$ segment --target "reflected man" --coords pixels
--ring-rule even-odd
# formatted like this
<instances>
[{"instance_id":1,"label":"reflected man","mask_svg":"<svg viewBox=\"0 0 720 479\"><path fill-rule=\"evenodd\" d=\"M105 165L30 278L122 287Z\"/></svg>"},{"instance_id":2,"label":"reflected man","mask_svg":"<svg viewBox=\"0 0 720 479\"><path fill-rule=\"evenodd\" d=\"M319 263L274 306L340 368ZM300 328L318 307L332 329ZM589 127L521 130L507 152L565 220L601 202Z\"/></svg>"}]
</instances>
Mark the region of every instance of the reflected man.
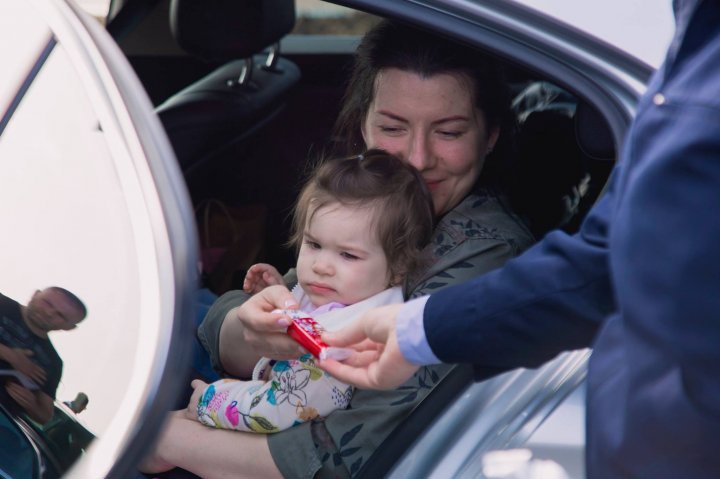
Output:
<instances>
[{"instance_id":1,"label":"reflected man","mask_svg":"<svg viewBox=\"0 0 720 479\"><path fill-rule=\"evenodd\" d=\"M55 395L62 373L63 363L48 337L48 332L58 330L72 330L85 318L87 311L82 301L71 292L59 287L54 286L35 292L26 307L0 293L0 384L0 402L5 406L15 411L24 410L31 419L41 424L47 423L53 416Z\"/></svg>"}]
</instances>

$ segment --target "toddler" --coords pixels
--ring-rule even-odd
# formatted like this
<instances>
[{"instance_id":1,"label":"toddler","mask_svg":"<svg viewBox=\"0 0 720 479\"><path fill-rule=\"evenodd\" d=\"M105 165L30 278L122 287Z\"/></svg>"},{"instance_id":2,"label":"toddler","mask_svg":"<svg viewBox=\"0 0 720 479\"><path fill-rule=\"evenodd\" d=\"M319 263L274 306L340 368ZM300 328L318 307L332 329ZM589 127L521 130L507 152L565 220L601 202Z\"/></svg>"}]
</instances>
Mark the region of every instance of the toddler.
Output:
<instances>
[{"instance_id":1,"label":"toddler","mask_svg":"<svg viewBox=\"0 0 720 479\"><path fill-rule=\"evenodd\" d=\"M291 243L298 251L296 270L299 283L291 290L301 309L327 330L339 329L367 310L379 306L403 301L401 285L409 271L417 270L423 248L430 240L433 224L432 201L419 173L383 150L371 150L362 155L347 159L327 161L317 168L302 190L294 211ZM208 385L199 381L193 381L194 392L189 403L187 415L211 427L262 433L274 433L347 407L352 395L352 387L335 379L317 367L313 356L306 354L294 360L276 360L263 357L256 365L251 380L223 379ZM271 285L284 284L282 276L273 266L258 263L249 269L244 284L245 291L254 294Z\"/></svg>"}]
</instances>

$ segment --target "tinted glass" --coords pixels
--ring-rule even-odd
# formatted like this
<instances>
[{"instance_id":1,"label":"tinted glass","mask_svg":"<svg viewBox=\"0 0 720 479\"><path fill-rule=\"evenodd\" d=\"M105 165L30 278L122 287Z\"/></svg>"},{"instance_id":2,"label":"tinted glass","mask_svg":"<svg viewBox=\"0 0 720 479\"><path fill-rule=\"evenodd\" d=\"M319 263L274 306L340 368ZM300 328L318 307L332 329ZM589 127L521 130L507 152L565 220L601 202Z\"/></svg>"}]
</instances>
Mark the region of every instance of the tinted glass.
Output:
<instances>
[{"instance_id":1,"label":"tinted glass","mask_svg":"<svg viewBox=\"0 0 720 479\"><path fill-rule=\"evenodd\" d=\"M0 478L31 477L37 473L38 467L37 453L28 439L21 431L12 419L5 411L0 409L0 444L3 444L0 448Z\"/></svg>"},{"instance_id":2,"label":"tinted glass","mask_svg":"<svg viewBox=\"0 0 720 479\"><path fill-rule=\"evenodd\" d=\"M342 6L318 0L296 0L296 24L292 34L309 35L324 35L361 36L380 20L378 17Z\"/></svg>"}]
</instances>

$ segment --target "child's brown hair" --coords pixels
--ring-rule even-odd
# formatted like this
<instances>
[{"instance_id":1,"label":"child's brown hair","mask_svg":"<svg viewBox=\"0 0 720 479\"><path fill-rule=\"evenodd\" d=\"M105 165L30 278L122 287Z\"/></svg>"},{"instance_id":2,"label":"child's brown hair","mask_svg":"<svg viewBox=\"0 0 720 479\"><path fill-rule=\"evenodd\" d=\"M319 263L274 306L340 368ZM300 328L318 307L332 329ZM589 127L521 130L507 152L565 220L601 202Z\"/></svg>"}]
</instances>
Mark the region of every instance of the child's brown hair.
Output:
<instances>
[{"instance_id":1,"label":"child's brown hair","mask_svg":"<svg viewBox=\"0 0 720 479\"><path fill-rule=\"evenodd\" d=\"M373 225L374 230L386 256L393 284L397 284L422 264L422 249L430 242L433 226L433 206L431 197L421 176L413 167L405 164L395 156L379 149L373 149L352 158L325 161L316 168L302 190L294 209L292 232L290 244L299 250L306 226L314 214L322 207L336 202L346 206L372 208L375 215Z\"/></svg>"}]
</instances>

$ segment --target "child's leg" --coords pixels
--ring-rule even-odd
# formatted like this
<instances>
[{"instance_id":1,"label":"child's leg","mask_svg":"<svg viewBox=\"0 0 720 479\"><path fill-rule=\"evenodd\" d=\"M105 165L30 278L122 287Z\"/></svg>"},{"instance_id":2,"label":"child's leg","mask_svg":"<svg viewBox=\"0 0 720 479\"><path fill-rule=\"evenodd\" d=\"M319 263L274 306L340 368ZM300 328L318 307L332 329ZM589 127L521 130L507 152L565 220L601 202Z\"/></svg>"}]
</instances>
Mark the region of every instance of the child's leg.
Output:
<instances>
[{"instance_id":1,"label":"child's leg","mask_svg":"<svg viewBox=\"0 0 720 479\"><path fill-rule=\"evenodd\" d=\"M253 434L209 428L198 422L187 419L184 411L176 411L171 414L159 438L154 451L143 463L141 470L147 473L155 473L169 470L173 466L182 468L206 479L257 478L282 478L272 459L265 435ZM153 466L161 469L152 469Z\"/></svg>"}]
</instances>

